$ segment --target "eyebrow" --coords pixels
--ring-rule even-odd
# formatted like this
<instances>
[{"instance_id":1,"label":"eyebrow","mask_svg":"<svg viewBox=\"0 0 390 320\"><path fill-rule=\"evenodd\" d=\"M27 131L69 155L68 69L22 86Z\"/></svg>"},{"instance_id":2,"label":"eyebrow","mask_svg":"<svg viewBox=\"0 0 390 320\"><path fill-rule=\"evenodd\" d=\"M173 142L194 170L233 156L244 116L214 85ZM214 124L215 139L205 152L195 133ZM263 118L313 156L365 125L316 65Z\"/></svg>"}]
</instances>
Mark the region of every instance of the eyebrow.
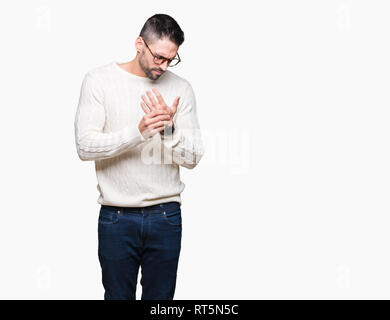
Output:
<instances>
[{"instance_id":1,"label":"eyebrow","mask_svg":"<svg viewBox=\"0 0 390 320\"><path fill-rule=\"evenodd\" d=\"M158 54L157 52L156 54L159 58L163 58L169 60L171 60L175 58L177 54L172 58L167 58L163 56Z\"/></svg>"}]
</instances>

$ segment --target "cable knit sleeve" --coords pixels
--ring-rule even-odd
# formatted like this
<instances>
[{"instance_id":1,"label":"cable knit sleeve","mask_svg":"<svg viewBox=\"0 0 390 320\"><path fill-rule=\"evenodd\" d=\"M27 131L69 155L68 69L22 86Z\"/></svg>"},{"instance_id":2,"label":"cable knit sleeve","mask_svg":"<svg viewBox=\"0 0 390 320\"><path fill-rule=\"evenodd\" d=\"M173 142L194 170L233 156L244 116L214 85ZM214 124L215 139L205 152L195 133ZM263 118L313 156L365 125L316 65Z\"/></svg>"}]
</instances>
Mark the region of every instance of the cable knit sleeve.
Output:
<instances>
[{"instance_id":1,"label":"cable knit sleeve","mask_svg":"<svg viewBox=\"0 0 390 320\"><path fill-rule=\"evenodd\" d=\"M173 162L181 166L191 169L195 167L198 164L204 153L204 146L202 140L197 113L196 98L192 87L189 82L179 100L178 108L173 120L174 124L174 132L170 135L162 134L162 140L164 147L171 153Z\"/></svg>"},{"instance_id":2,"label":"cable knit sleeve","mask_svg":"<svg viewBox=\"0 0 390 320\"><path fill-rule=\"evenodd\" d=\"M76 146L79 158L84 161L93 160L100 160L110 158L118 155L124 152L146 140L139 131L138 125L128 126L119 131L106 133L103 133L106 115L105 108L103 103L104 99L104 94L99 79L94 75L89 72L85 76L82 83L78 106L76 113L74 124Z\"/></svg>"}]
</instances>

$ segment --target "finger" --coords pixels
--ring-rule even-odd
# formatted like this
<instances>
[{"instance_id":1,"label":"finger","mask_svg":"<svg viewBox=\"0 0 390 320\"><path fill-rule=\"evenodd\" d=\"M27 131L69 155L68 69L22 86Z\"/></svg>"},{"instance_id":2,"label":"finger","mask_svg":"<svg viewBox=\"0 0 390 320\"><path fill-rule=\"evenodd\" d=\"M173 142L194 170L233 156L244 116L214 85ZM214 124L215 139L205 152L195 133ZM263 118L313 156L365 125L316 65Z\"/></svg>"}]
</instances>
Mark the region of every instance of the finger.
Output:
<instances>
[{"instance_id":1,"label":"finger","mask_svg":"<svg viewBox=\"0 0 390 320\"><path fill-rule=\"evenodd\" d=\"M180 96L176 98L173 104L171 109L173 114L174 114L176 113L180 98Z\"/></svg>"},{"instance_id":2,"label":"finger","mask_svg":"<svg viewBox=\"0 0 390 320\"><path fill-rule=\"evenodd\" d=\"M144 104L146 103L140 102L141 107L144 111L146 114L147 112L147 114L151 112L151 110Z\"/></svg>"},{"instance_id":3,"label":"finger","mask_svg":"<svg viewBox=\"0 0 390 320\"><path fill-rule=\"evenodd\" d=\"M151 130L157 132L159 131L163 131L165 128L165 123L164 125L158 126Z\"/></svg>"},{"instance_id":4,"label":"finger","mask_svg":"<svg viewBox=\"0 0 390 320\"><path fill-rule=\"evenodd\" d=\"M160 105L165 106L166 106L166 104L162 96L159 91L155 88L152 88L152 90L157 98L157 99L160 104Z\"/></svg>"},{"instance_id":5,"label":"finger","mask_svg":"<svg viewBox=\"0 0 390 320\"><path fill-rule=\"evenodd\" d=\"M142 98L144 102L150 110L151 110L155 109L152 104L146 97L145 95L141 95L141 99Z\"/></svg>"},{"instance_id":6,"label":"finger","mask_svg":"<svg viewBox=\"0 0 390 320\"><path fill-rule=\"evenodd\" d=\"M153 135L158 132L161 131L163 131L165 128L165 124L161 124L153 128L148 128L144 131L148 134L146 135L149 136Z\"/></svg>"},{"instance_id":7,"label":"finger","mask_svg":"<svg viewBox=\"0 0 390 320\"><path fill-rule=\"evenodd\" d=\"M145 120L144 124L145 123L146 126L147 124L147 126L156 122L163 120L169 121L170 118L169 115L161 115Z\"/></svg>"},{"instance_id":8,"label":"finger","mask_svg":"<svg viewBox=\"0 0 390 320\"><path fill-rule=\"evenodd\" d=\"M164 120L160 121L158 121L154 123L149 125L148 128L150 129L154 129L161 126L166 126L168 122Z\"/></svg>"},{"instance_id":9,"label":"finger","mask_svg":"<svg viewBox=\"0 0 390 320\"><path fill-rule=\"evenodd\" d=\"M150 133L152 136L157 133L164 130L165 128L165 126L162 126L158 127L154 129L151 130Z\"/></svg>"},{"instance_id":10,"label":"finger","mask_svg":"<svg viewBox=\"0 0 390 320\"><path fill-rule=\"evenodd\" d=\"M145 115L149 118L152 118L159 115L170 115L168 111L169 110L163 109L154 109L149 113Z\"/></svg>"},{"instance_id":11,"label":"finger","mask_svg":"<svg viewBox=\"0 0 390 320\"><path fill-rule=\"evenodd\" d=\"M152 93L150 91L146 91L147 96L148 96L150 101L151 101L153 107L157 108L158 104L158 101L154 98Z\"/></svg>"}]
</instances>

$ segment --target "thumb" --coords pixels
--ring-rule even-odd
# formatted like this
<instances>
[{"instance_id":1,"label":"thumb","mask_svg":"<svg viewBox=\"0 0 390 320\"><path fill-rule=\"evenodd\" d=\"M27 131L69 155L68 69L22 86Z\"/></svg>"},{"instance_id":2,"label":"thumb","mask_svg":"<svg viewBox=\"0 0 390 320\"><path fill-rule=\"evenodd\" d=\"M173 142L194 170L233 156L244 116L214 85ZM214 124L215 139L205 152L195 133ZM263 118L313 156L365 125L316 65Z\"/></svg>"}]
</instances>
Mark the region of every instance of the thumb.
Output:
<instances>
[{"instance_id":1,"label":"thumb","mask_svg":"<svg viewBox=\"0 0 390 320\"><path fill-rule=\"evenodd\" d=\"M173 113L176 113L179 102L179 101L181 97L180 96L176 98L174 102L172 107L173 111Z\"/></svg>"}]
</instances>

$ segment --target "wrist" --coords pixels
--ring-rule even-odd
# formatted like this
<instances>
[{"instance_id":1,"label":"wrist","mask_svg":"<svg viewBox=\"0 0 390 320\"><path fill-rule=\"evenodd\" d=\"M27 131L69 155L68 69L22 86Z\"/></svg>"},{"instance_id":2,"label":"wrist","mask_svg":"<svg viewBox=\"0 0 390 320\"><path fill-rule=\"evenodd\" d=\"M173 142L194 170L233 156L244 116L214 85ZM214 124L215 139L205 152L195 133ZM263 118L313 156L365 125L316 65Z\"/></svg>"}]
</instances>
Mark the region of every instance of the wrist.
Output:
<instances>
[{"instance_id":1,"label":"wrist","mask_svg":"<svg viewBox=\"0 0 390 320\"><path fill-rule=\"evenodd\" d=\"M166 135L168 136L173 134L175 129L174 123L172 121L172 125L165 126L164 130L160 131L160 135L162 136Z\"/></svg>"}]
</instances>

